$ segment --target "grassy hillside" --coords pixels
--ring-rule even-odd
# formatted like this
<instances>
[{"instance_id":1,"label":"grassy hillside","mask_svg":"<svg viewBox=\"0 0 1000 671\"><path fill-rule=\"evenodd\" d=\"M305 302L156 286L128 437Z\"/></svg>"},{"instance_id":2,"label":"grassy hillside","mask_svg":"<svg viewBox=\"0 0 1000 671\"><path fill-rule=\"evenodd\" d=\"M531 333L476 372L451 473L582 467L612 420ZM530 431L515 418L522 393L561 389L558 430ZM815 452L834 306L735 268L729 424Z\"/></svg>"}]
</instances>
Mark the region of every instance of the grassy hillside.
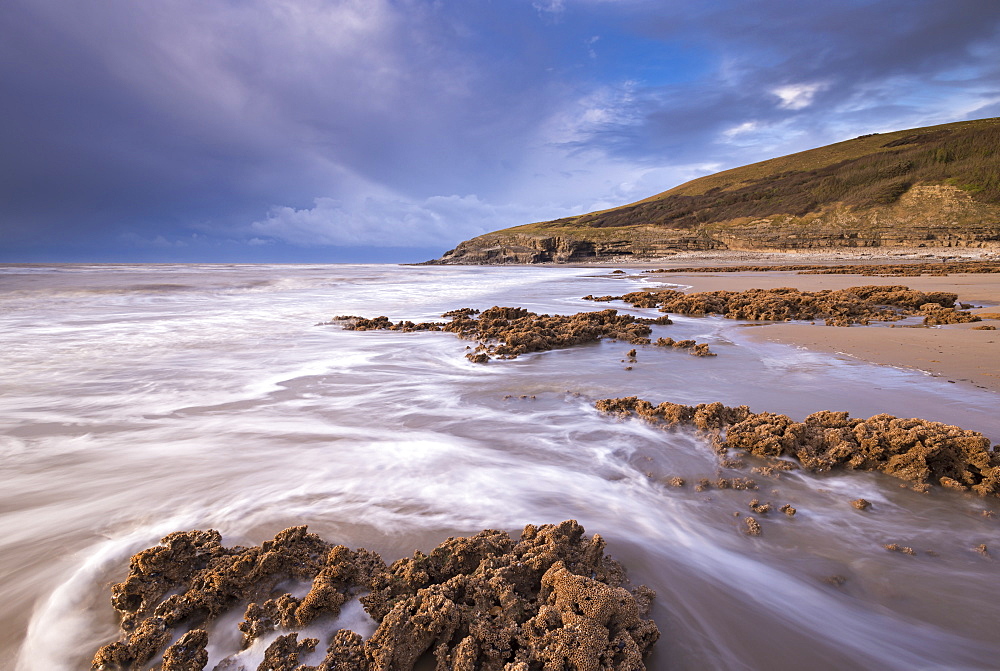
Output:
<instances>
[{"instance_id":1,"label":"grassy hillside","mask_svg":"<svg viewBox=\"0 0 1000 671\"><path fill-rule=\"evenodd\" d=\"M866 136L701 177L638 202L598 212L499 230L463 242L432 263L514 263L571 262L616 258L652 258L682 250L788 250L843 247L1000 247L1000 117Z\"/></svg>"},{"instance_id":2,"label":"grassy hillside","mask_svg":"<svg viewBox=\"0 0 1000 671\"><path fill-rule=\"evenodd\" d=\"M1000 204L1000 117L880 134L874 134L702 177L636 203L591 214L516 227L507 231L547 233L592 229L638 226L689 229L709 223L784 214L799 217L836 203L860 210L894 203L915 184L945 184L958 187L982 203ZM586 237L603 237L591 230Z\"/></svg>"}]
</instances>

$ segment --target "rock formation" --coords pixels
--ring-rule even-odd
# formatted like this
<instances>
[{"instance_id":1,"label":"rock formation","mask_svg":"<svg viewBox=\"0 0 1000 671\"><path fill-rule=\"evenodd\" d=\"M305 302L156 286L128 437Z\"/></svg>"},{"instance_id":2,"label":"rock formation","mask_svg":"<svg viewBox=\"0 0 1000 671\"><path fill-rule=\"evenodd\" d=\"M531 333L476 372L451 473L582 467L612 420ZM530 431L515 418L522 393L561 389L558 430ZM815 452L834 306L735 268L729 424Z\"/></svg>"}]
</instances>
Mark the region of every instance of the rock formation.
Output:
<instances>
[{"instance_id":1,"label":"rock formation","mask_svg":"<svg viewBox=\"0 0 1000 671\"><path fill-rule=\"evenodd\" d=\"M847 274L869 276L945 276L955 273L986 274L991 273L1000 273L1000 262L987 260L973 261L944 261L891 264L850 264L836 265L806 264L709 266L666 268L643 271L648 274L677 273L712 273L795 271L799 274ZM611 297L594 298L589 296L589 300L610 300Z\"/></svg>"},{"instance_id":2,"label":"rock formation","mask_svg":"<svg viewBox=\"0 0 1000 671\"><path fill-rule=\"evenodd\" d=\"M864 419L850 418L847 412L820 411L798 423L787 416L768 412L754 413L747 406L729 407L716 403L689 406L666 402L656 405L636 397L598 400L595 407L604 412L621 416L633 415L664 426L690 426L706 432L719 453L737 450L770 459L795 458L802 467L810 471L821 472L837 468L882 472L910 483L913 488L922 492L934 484L985 496L1000 496L1000 454L982 434L950 425L918 419L905 419L883 414Z\"/></svg>"},{"instance_id":3,"label":"rock formation","mask_svg":"<svg viewBox=\"0 0 1000 671\"><path fill-rule=\"evenodd\" d=\"M632 587L621 564L604 555L605 543L598 534L588 538L573 520L556 525L527 526L517 541L503 531L487 530L470 537L449 539L427 554L418 552L387 567L377 554L329 544L303 527L289 528L261 546L225 548L217 531L177 532L132 557L128 578L113 588L112 602L122 619L122 639L102 647L93 658L93 669L141 669L161 658L164 671L198 671L207 663L208 635L203 627L231 609L246 605L241 629L245 645L275 629L284 631L268 645L258 671L406 671L428 655L444 670L523 671L542 668L587 671L632 671L644 669L643 658L660 636L648 613L653 592L642 586ZM299 639L296 630L321 616L334 618L346 602L366 592L360 601L379 627L367 641L355 632L341 629L332 635L320 666L303 665L299 658L321 645L316 638ZM288 594L260 601L285 580L311 581L311 589L302 600Z\"/></svg>"},{"instance_id":4,"label":"rock formation","mask_svg":"<svg viewBox=\"0 0 1000 671\"><path fill-rule=\"evenodd\" d=\"M912 290L905 286L868 285L838 290L804 291L794 288L757 289L687 293L669 289L634 292L621 296L622 300L636 307L647 308L657 307L663 312L697 316L716 314L733 319L780 321L799 320L824 320L827 325L846 326L874 321L894 321L910 316L923 316L926 324L956 323L979 321L979 317L966 311L955 309L957 294L945 292L924 292Z\"/></svg>"},{"instance_id":5,"label":"rock formation","mask_svg":"<svg viewBox=\"0 0 1000 671\"><path fill-rule=\"evenodd\" d=\"M405 321L395 323L383 316L372 319L353 316L338 316L331 323L340 323L346 330L445 331L454 333L460 338L478 341L475 350L465 355L474 363L484 363L493 358L512 359L524 353L544 351L598 341L604 338L620 340L633 344L650 344L651 325L671 324L671 320L665 316L653 319L621 315L613 309L564 315L537 314L523 308L495 306L481 312L470 308L464 308L447 312L442 316L451 318L450 322L416 323ZM695 353L704 356L711 355L706 346L690 341Z\"/></svg>"}]
</instances>

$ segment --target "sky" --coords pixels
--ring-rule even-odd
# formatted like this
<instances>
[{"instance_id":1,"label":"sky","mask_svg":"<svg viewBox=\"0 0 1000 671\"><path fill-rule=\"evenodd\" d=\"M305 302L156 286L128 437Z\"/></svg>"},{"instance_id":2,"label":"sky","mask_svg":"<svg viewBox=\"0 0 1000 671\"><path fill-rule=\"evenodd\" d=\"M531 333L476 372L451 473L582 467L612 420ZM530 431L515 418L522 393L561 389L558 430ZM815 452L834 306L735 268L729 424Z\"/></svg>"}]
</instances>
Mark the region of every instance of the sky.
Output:
<instances>
[{"instance_id":1,"label":"sky","mask_svg":"<svg viewBox=\"0 0 1000 671\"><path fill-rule=\"evenodd\" d=\"M0 262L411 262L436 257L465 239L500 228L592 211L640 200L702 175L866 134L1000 115L1000 2L993 0L842 0L822 3L802 0L343 0L5 0L0 22Z\"/></svg>"}]
</instances>

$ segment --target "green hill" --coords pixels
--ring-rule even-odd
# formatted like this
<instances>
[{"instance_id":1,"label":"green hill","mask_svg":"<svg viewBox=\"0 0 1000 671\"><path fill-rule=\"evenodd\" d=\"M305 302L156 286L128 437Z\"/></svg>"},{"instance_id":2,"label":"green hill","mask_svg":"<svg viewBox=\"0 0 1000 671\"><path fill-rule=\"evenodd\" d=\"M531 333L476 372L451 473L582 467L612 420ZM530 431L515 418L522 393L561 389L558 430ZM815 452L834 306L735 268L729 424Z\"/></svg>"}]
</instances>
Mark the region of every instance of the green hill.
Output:
<instances>
[{"instance_id":1,"label":"green hill","mask_svg":"<svg viewBox=\"0 0 1000 671\"><path fill-rule=\"evenodd\" d=\"M850 246L1000 247L1000 117L866 136L701 177L638 202L598 212L500 230L464 242L443 256L437 263L533 263L655 256L678 250L732 249L747 250L782 250Z\"/></svg>"}]
</instances>

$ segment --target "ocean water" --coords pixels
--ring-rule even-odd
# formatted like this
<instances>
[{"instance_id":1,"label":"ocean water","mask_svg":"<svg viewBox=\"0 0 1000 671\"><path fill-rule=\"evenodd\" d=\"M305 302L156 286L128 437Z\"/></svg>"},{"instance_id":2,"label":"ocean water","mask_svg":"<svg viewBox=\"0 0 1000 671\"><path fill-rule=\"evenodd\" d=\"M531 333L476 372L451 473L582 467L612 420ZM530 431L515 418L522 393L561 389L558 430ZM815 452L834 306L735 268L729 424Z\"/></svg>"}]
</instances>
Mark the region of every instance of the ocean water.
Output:
<instances>
[{"instance_id":1,"label":"ocean water","mask_svg":"<svg viewBox=\"0 0 1000 671\"><path fill-rule=\"evenodd\" d=\"M447 333L350 332L322 323L342 313L428 321L456 307L522 306L538 312L564 314L610 307L581 300L584 295L618 294L656 284L656 278L597 269L380 266L73 265L0 267L0 604L0 658L19 671L86 669L96 648L118 637L109 586L125 576L130 555L176 530L218 528L227 544L257 544L293 524L305 524L328 541L379 551L387 561L431 548L449 536L575 519L608 541L608 553L625 563L633 580L657 590L653 614L663 636L646 663L650 669L997 669L1000 654L997 562L972 550L984 542L1000 557L998 502L950 492L913 493L881 474L755 476L759 491L697 491L662 485L663 478L749 475L720 467L702 438L600 415L592 405L599 398L635 395L657 402L744 404L801 418L820 409L845 410L863 418L881 412L953 423L1000 440L998 395L919 374L746 339L738 321L679 317L652 335L708 342L718 357L700 358L662 348L640 347L631 371L623 361L630 344L607 342L476 365L464 359L467 343ZM763 535L750 538L740 531L751 498L795 506L798 515L758 515ZM236 635L220 633L208 669L232 651ZM365 614L353 606L344 613L350 626L371 633ZM915 557L885 551L884 543L912 546ZM849 506L859 496L875 504L867 513ZM612 305L630 313L655 316L657 312ZM839 588L824 580L835 575L847 578ZM234 630L238 615L216 626Z\"/></svg>"}]
</instances>

